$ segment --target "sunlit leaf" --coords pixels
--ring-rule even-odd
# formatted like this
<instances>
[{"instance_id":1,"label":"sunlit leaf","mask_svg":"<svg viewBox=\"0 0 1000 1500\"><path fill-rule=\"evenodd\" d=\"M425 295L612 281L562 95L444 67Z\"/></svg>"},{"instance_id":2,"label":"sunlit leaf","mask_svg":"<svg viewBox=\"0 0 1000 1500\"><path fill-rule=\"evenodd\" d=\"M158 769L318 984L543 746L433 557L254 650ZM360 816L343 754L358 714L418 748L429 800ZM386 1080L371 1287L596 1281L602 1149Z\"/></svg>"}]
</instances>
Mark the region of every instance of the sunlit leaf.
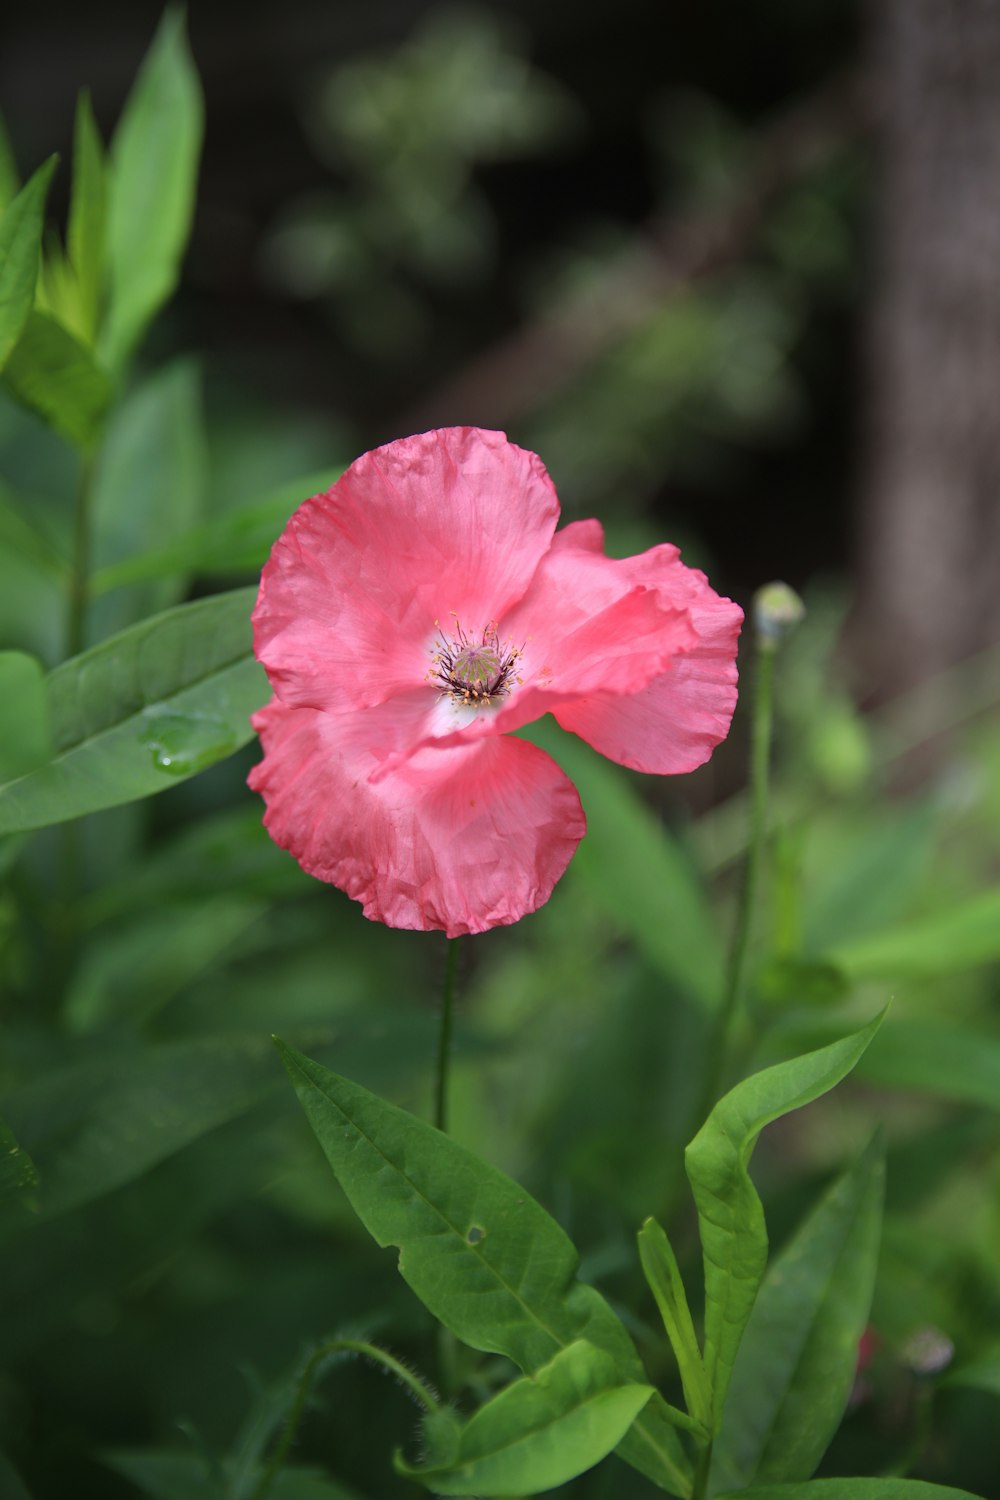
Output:
<instances>
[{"instance_id":1,"label":"sunlit leaf","mask_svg":"<svg viewBox=\"0 0 1000 1500\"><path fill-rule=\"evenodd\" d=\"M107 177L104 149L94 118L88 94L84 90L78 98L74 138L73 174L67 235L67 251L76 276L80 318L79 335L92 347L97 333L104 277Z\"/></svg>"},{"instance_id":2,"label":"sunlit leaf","mask_svg":"<svg viewBox=\"0 0 1000 1500\"><path fill-rule=\"evenodd\" d=\"M817 1051L770 1067L744 1080L719 1101L685 1152L685 1164L697 1204L705 1270L705 1364L712 1390L713 1426L718 1430L735 1359L758 1292L766 1264L768 1243L762 1204L746 1170L760 1131L774 1120L815 1100L845 1078L863 1054L881 1023L880 1016L862 1030Z\"/></svg>"},{"instance_id":3,"label":"sunlit leaf","mask_svg":"<svg viewBox=\"0 0 1000 1500\"><path fill-rule=\"evenodd\" d=\"M20 338L7 363L4 378L13 395L26 406L34 410L59 434L83 449L91 449L99 435L101 421L109 403L111 392L109 382L88 349L48 313L35 310L29 314Z\"/></svg>"},{"instance_id":4,"label":"sunlit leaf","mask_svg":"<svg viewBox=\"0 0 1000 1500\"><path fill-rule=\"evenodd\" d=\"M4 368L19 338L32 307L38 274L46 195L57 159L52 156L34 175L6 208L0 221L0 369Z\"/></svg>"},{"instance_id":5,"label":"sunlit leaf","mask_svg":"<svg viewBox=\"0 0 1000 1500\"><path fill-rule=\"evenodd\" d=\"M884 1176L884 1153L875 1141L854 1166L834 1184L767 1269L735 1363L721 1429L714 1448L713 1482L718 1488L810 1478L843 1416L855 1377L859 1342L868 1319L878 1258Z\"/></svg>"},{"instance_id":6,"label":"sunlit leaf","mask_svg":"<svg viewBox=\"0 0 1000 1500\"><path fill-rule=\"evenodd\" d=\"M582 1339L568 1346L532 1375L513 1382L483 1406L458 1431L454 1455L446 1467L412 1466L397 1459L398 1469L439 1495L529 1496L565 1483L594 1466L617 1445L652 1394L652 1386L625 1381L614 1358Z\"/></svg>"},{"instance_id":7,"label":"sunlit leaf","mask_svg":"<svg viewBox=\"0 0 1000 1500\"><path fill-rule=\"evenodd\" d=\"M627 1380L644 1383L644 1372L626 1330L597 1291L576 1279L578 1252L554 1220L515 1182L430 1126L279 1043L281 1055L310 1122L348 1199L377 1244L399 1246L399 1272L432 1313L463 1342L482 1350L504 1354L528 1374L533 1373L581 1337L610 1354ZM617 1451L672 1493L686 1493L688 1466L676 1435L653 1398Z\"/></svg>"},{"instance_id":8,"label":"sunlit leaf","mask_svg":"<svg viewBox=\"0 0 1000 1500\"><path fill-rule=\"evenodd\" d=\"M252 737L248 715L267 699L266 680L250 652L250 612L256 590L248 589L197 601L148 620L57 668L46 681L56 757L48 765L0 786L0 834L53 824L161 791L232 753Z\"/></svg>"},{"instance_id":9,"label":"sunlit leaf","mask_svg":"<svg viewBox=\"0 0 1000 1500\"><path fill-rule=\"evenodd\" d=\"M203 128L203 108L200 85L187 48L183 12L173 8L166 13L129 96L110 146L107 232L110 284L108 317L101 346L110 368L117 369L126 361L149 322L175 288L191 225Z\"/></svg>"},{"instance_id":10,"label":"sunlit leaf","mask_svg":"<svg viewBox=\"0 0 1000 1500\"><path fill-rule=\"evenodd\" d=\"M641 1264L647 1281L652 1291L678 1365L688 1411L693 1419L707 1431L711 1423L711 1395L680 1272L673 1250L664 1231L654 1219L649 1218L638 1235Z\"/></svg>"}]
</instances>

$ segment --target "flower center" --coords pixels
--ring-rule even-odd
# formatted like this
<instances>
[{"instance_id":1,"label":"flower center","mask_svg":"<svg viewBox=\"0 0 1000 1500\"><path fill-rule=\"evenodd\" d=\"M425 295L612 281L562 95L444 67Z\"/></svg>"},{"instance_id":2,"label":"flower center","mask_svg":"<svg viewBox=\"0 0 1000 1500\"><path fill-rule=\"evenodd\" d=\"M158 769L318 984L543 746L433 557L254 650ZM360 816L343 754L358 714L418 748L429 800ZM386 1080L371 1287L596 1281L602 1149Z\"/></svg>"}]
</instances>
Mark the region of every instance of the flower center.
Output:
<instances>
[{"instance_id":1,"label":"flower center","mask_svg":"<svg viewBox=\"0 0 1000 1500\"><path fill-rule=\"evenodd\" d=\"M494 704L508 695L520 680L517 669L523 650L499 639L495 622L489 624L478 639L467 636L454 616L454 634L449 638L442 633L435 642L429 676L440 688L443 696L461 706L477 708Z\"/></svg>"}]
</instances>

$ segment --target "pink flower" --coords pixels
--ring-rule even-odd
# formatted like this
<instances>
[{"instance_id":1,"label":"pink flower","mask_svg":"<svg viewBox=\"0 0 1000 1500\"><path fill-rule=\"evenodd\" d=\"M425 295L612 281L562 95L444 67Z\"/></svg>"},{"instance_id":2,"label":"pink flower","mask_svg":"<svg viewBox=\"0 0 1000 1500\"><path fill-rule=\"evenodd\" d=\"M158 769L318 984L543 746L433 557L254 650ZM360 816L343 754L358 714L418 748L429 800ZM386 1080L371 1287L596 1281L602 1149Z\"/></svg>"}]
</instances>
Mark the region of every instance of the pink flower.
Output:
<instances>
[{"instance_id":1,"label":"pink flower","mask_svg":"<svg viewBox=\"0 0 1000 1500\"><path fill-rule=\"evenodd\" d=\"M492 431L453 427L396 441L360 457L327 493L308 499L292 516L263 572L254 616L255 647L276 696L252 719L266 753L248 779L266 801L265 826L308 872L345 890L371 918L398 927L471 934L514 921L546 902L586 829L575 786L542 750L507 733L547 713L613 760L649 773L682 773L703 763L728 730L736 698L735 651L743 614L665 544L624 562L605 558L600 523L582 520L556 532L559 502L541 460Z\"/></svg>"}]
</instances>

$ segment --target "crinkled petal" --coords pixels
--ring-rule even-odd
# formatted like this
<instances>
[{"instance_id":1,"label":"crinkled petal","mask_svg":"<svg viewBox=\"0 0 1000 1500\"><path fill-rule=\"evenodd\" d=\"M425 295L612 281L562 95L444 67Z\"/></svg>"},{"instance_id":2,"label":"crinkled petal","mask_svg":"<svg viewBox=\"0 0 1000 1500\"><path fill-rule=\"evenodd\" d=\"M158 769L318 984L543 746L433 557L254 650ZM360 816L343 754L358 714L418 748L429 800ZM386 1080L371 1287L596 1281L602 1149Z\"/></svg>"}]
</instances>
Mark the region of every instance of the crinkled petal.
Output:
<instances>
[{"instance_id":1,"label":"crinkled petal","mask_svg":"<svg viewBox=\"0 0 1000 1500\"><path fill-rule=\"evenodd\" d=\"M513 922L545 903L586 829L576 788L546 754L524 740L491 738L450 749L431 748L375 781L369 779L379 760L365 742L369 713L331 715L309 708L289 708L276 698L252 719L266 753L248 781L265 798L267 831L312 875L337 885L362 904L366 916L395 927L443 930L451 937Z\"/></svg>"},{"instance_id":2,"label":"crinkled petal","mask_svg":"<svg viewBox=\"0 0 1000 1500\"><path fill-rule=\"evenodd\" d=\"M577 734L609 759L641 771L662 774L687 772L704 763L728 732L737 697L736 651L744 613L737 604L714 593L702 572L683 566L675 549L660 547L628 561L635 577L685 608L695 640L678 652L665 671L631 694L600 692L556 705L552 711L562 727Z\"/></svg>"},{"instance_id":3,"label":"crinkled petal","mask_svg":"<svg viewBox=\"0 0 1000 1500\"><path fill-rule=\"evenodd\" d=\"M551 480L538 457L507 442L502 433L451 427L392 442L359 458L327 493L306 501L293 515L266 564L254 616L255 648L276 693L288 704L336 710L379 703L418 684L426 676L437 620L446 629L455 615L469 633L483 630L522 597L551 541L560 508Z\"/></svg>"}]
</instances>

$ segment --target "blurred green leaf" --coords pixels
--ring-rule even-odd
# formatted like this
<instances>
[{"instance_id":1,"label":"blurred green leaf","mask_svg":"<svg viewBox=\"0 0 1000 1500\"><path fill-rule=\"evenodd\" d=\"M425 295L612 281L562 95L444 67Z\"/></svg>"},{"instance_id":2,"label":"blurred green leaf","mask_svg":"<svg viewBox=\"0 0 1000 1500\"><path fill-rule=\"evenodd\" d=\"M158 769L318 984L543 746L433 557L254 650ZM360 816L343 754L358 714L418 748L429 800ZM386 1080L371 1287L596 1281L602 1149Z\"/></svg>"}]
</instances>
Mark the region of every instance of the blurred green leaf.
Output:
<instances>
[{"instance_id":1,"label":"blurred green leaf","mask_svg":"<svg viewBox=\"0 0 1000 1500\"><path fill-rule=\"evenodd\" d=\"M823 820L815 820L809 837L819 844L818 870L805 885L804 917L806 946L812 953L850 942L897 919L929 863L941 815L939 802L929 799L918 806L884 811L869 807L855 823L839 815L833 829L844 829L840 845L828 850L822 841L824 832Z\"/></svg>"},{"instance_id":2,"label":"blurred green leaf","mask_svg":"<svg viewBox=\"0 0 1000 1500\"><path fill-rule=\"evenodd\" d=\"M150 619L55 669L46 679L56 757L40 769L0 786L0 834L44 826L159 792L235 751L253 736L248 717L267 697L266 681L250 650L250 611L257 591L248 589L199 600Z\"/></svg>"},{"instance_id":3,"label":"blurred green leaf","mask_svg":"<svg viewBox=\"0 0 1000 1500\"><path fill-rule=\"evenodd\" d=\"M341 467L320 471L282 485L270 495L233 512L191 528L167 544L98 568L91 580L91 592L95 597L124 585L187 573L205 576L230 576L237 572L258 571L267 560L272 546L294 509L306 499L327 489L341 476Z\"/></svg>"},{"instance_id":4,"label":"blurred green leaf","mask_svg":"<svg viewBox=\"0 0 1000 1500\"><path fill-rule=\"evenodd\" d=\"M5 730L0 740L0 783L26 775L49 760L53 752L43 667L34 657L16 651L1 651L0 656L0 701L4 705Z\"/></svg>"},{"instance_id":5,"label":"blurred green leaf","mask_svg":"<svg viewBox=\"0 0 1000 1500\"><path fill-rule=\"evenodd\" d=\"M210 968L263 915L266 906L239 891L221 889L198 902L150 909L128 924L97 933L84 952L70 983L63 1014L71 1031L86 1033L116 1018L128 1017L132 1021L145 1021L197 975Z\"/></svg>"},{"instance_id":6,"label":"blurred green leaf","mask_svg":"<svg viewBox=\"0 0 1000 1500\"><path fill-rule=\"evenodd\" d=\"M762 1204L746 1170L760 1131L769 1123L823 1095L844 1078L858 1062L881 1024L881 1016L859 1031L822 1049L770 1067L744 1080L720 1100L685 1152L685 1164L697 1206L705 1272L705 1364L712 1390L713 1427L718 1431L736 1356L764 1274L768 1244Z\"/></svg>"},{"instance_id":7,"label":"blurred green leaf","mask_svg":"<svg viewBox=\"0 0 1000 1500\"><path fill-rule=\"evenodd\" d=\"M7 363L4 378L13 395L26 406L35 411L57 432L83 450L90 450L96 442L111 393L107 378L87 348L48 313L32 310L28 317L19 340Z\"/></svg>"},{"instance_id":8,"label":"blurred green leaf","mask_svg":"<svg viewBox=\"0 0 1000 1500\"><path fill-rule=\"evenodd\" d=\"M825 955L855 980L943 975L988 963L1000 958L1000 886L996 886L949 909L930 911L909 923L832 947Z\"/></svg>"},{"instance_id":9,"label":"blurred green leaf","mask_svg":"<svg viewBox=\"0 0 1000 1500\"><path fill-rule=\"evenodd\" d=\"M39 168L26 185L6 208L0 221L0 369L4 368L20 336L33 304L38 276L46 194L58 158L53 156Z\"/></svg>"},{"instance_id":10,"label":"blurred green leaf","mask_svg":"<svg viewBox=\"0 0 1000 1500\"><path fill-rule=\"evenodd\" d=\"M21 186L19 173L4 119L0 115L0 215L4 211L17 194Z\"/></svg>"},{"instance_id":11,"label":"blurred green leaf","mask_svg":"<svg viewBox=\"0 0 1000 1500\"><path fill-rule=\"evenodd\" d=\"M38 1195L42 1215L49 1217L70 1210L127 1183L217 1126L245 1112L274 1091L274 1070L269 1045L260 1037L224 1037L164 1044L141 1052L107 1048L4 1096L3 1113L18 1137L29 1148L42 1179Z\"/></svg>"},{"instance_id":12,"label":"blurred green leaf","mask_svg":"<svg viewBox=\"0 0 1000 1500\"><path fill-rule=\"evenodd\" d=\"M46 533L23 513L15 497L0 484L0 553L5 551L17 553L61 582L67 581L69 573L68 564Z\"/></svg>"},{"instance_id":13,"label":"blurred green leaf","mask_svg":"<svg viewBox=\"0 0 1000 1500\"><path fill-rule=\"evenodd\" d=\"M1000 1035L950 1019L893 1019L876 1040L860 1065L859 1075L878 1085L924 1093L931 1098L942 1098L995 1110L1000 1109Z\"/></svg>"},{"instance_id":14,"label":"blurred green leaf","mask_svg":"<svg viewBox=\"0 0 1000 1500\"><path fill-rule=\"evenodd\" d=\"M663 1229L654 1219L648 1218L638 1236L641 1265L653 1294L678 1365L688 1411L693 1419L702 1426L707 1434L711 1424L711 1394L680 1271L671 1245Z\"/></svg>"},{"instance_id":15,"label":"blurred green leaf","mask_svg":"<svg viewBox=\"0 0 1000 1500\"><path fill-rule=\"evenodd\" d=\"M576 1280L578 1253L555 1221L517 1184L438 1131L277 1042L278 1048L307 1116L342 1187L363 1224L380 1246L398 1245L400 1274L434 1315L462 1341L478 1349L504 1354L530 1375L580 1337L609 1352L629 1381L643 1382L644 1373L628 1334L597 1290ZM618 1450L621 1456L673 1493L686 1494L688 1466L678 1440L654 1397Z\"/></svg>"},{"instance_id":16,"label":"blurred green leaf","mask_svg":"<svg viewBox=\"0 0 1000 1500\"><path fill-rule=\"evenodd\" d=\"M569 877L585 881L596 899L658 971L708 1007L714 1008L721 992L723 945L708 904L706 891L687 852L654 817L633 786L628 773L606 761L575 736L561 732L549 717L528 727L523 735L551 755L577 786L587 819L587 833L574 858Z\"/></svg>"},{"instance_id":17,"label":"blurred green leaf","mask_svg":"<svg viewBox=\"0 0 1000 1500\"><path fill-rule=\"evenodd\" d=\"M817 1479L798 1483L762 1485L720 1494L718 1500L769 1500L980 1500L966 1491L913 1479L871 1477Z\"/></svg>"},{"instance_id":18,"label":"blurred green leaf","mask_svg":"<svg viewBox=\"0 0 1000 1500\"><path fill-rule=\"evenodd\" d=\"M67 252L76 276L80 317L77 331L84 342L92 347L97 335L103 290L107 193L107 172L103 145L93 115L89 95L84 90L78 97L75 125L72 187L67 234Z\"/></svg>"},{"instance_id":19,"label":"blurred green leaf","mask_svg":"<svg viewBox=\"0 0 1000 1500\"><path fill-rule=\"evenodd\" d=\"M128 98L111 143L107 214L107 237L110 279L110 300L101 348L110 367L115 371L123 365L154 315L174 290L191 226L203 129L203 107L200 85L187 45L183 11L173 8L167 10Z\"/></svg>"},{"instance_id":20,"label":"blurred green leaf","mask_svg":"<svg viewBox=\"0 0 1000 1500\"><path fill-rule=\"evenodd\" d=\"M91 567L95 570L114 566L146 550L169 545L199 519L206 486L206 458L200 372L196 362L185 358L173 362L137 386L114 412L97 465L91 509ZM93 601L88 612L88 634L98 639L177 602L184 592L184 575L175 571L172 576L155 579L110 598Z\"/></svg>"},{"instance_id":21,"label":"blurred green leaf","mask_svg":"<svg viewBox=\"0 0 1000 1500\"><path fill-rule=\"evenodd\" d=\"M38 1172L32 1159L21 1147L10 1128L0 1118L0 1204L6 1198L36 1184L38 1180ZM2 1462L0 1458L0 1482L3 1478ZM4 1493L0 1483L0 1496Z\"/></svg>"},{"instance_id":22,"label":"blurred green leaf","mask_svg":"<svg viewBox=\"0 0 1000 1500\"><path fill-rule=\"evenodd\" d=\"M948 1372L942 1379L941 1384L950 1387L965 1387L984 1391L1000 1397L1000 1345L997 1349Z\"/></svg>"},{"instance_id":23,"label":"blurred green leaf","mask_svg":"<svg viewBox=\"0 0 1000 1500\"><path fill-rule=\"evenodd\" d=\"M456 1449L446 1465L412 1466L397 1458L397 1469L440 1495L514 1496L536 1494L565 1483L594 1466L616 1446L653 1393L651 1386L625 1381L614 1357L581 1339L568 1346L531 1376L514 1381L489 1401L458 1429Z\"/></svg>"},{"instance_id":24,"label":"blurred green leaf","mask_svg":"<svg viewBox=\"0 0 1000 1500\"><path fill-rule=\"evenodd\" d=\"M858 1345L868 1319L878 1259L884 1182L884 1151L874 1140L855 1165L834 1183L779 1254L768 1266L736 1359L721 1428L713 1454L713 1484L718 1488L810 1478L843 1417L856 1373Z\"/></svg>"}]
</instances>

